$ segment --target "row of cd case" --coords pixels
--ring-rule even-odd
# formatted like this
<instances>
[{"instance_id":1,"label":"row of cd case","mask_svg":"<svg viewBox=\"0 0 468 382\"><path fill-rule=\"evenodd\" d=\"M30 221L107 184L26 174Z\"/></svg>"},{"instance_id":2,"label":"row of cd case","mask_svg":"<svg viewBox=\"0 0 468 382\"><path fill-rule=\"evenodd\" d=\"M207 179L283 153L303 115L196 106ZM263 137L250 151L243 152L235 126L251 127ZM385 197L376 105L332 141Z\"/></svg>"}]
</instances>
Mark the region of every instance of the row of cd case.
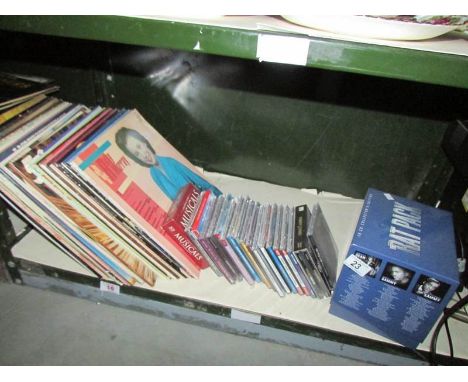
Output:
<instances>
[{"instance_id":1,"label":"row of cd case","mask_svg":"<svg viewBox=\"0 0 468 382\"><path fill-rule=\"evenodd\" d=\"M262 204L247 197L235 197L231 195L223 195L215 196L209 189L200 193L189 221L184 225L188 236L217 275L225 278L232 284L244 280L251 285L262 282L269 288L274 290L282 297L289 293L319 298L329 297L335 284L337 259L337 248L319 205L315 204L311 212L307 205L293 207L276 204Z\"/></svg>"}]
</instances>

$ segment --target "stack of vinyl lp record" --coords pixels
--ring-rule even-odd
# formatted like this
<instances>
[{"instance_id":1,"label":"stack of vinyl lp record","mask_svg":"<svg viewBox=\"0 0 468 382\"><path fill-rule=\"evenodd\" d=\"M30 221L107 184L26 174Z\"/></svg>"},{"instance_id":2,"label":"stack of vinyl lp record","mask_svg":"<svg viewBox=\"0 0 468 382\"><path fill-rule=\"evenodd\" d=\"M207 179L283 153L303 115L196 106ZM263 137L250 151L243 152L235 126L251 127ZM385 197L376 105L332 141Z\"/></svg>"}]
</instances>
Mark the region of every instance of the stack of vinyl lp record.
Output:
<instances>
[{"instance_id":1,"label":"stack of vinyl lp record","mask_svg":"<svg viewBox=\"0 0 468 382\"><path fill-rule=\"evenodd\" d=\"M190 182L202 189L208 189L216 196L221 192L210 184L196 168L173 147L135 110L121 110L99 107L90 108L41 95L32 102L30 98L20 104L22 110L7 119L0 123L0 195L18 212L71 257L83 264L102 279L126 285L141 284L154 285L158 277L174 279L198 276L201 270L209 266L205 261L184 250L183 246L173 242L162 227L172 203L181 188Z\"/></svg>"}]
</instances>

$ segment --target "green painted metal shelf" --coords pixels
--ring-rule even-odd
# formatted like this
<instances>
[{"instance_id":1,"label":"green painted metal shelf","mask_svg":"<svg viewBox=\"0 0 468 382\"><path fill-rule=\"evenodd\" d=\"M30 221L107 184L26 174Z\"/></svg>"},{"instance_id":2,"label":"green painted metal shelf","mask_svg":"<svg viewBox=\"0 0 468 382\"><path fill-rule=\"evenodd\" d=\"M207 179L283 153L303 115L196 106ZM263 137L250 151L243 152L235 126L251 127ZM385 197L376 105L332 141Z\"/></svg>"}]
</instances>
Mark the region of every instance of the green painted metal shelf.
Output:
<instances>
[{"instance_id":1,"label":"green painted metal shelf","mask_svg":"<svg viewBox=\"0 0 468 382\"><path fill-rule=\"evenodd\" d=\"M1 16L0 21L0 29L12 31L50 35L73 38L104 41L188 51L193 51L198 42L203 48L202 53L256 60L257 39L259 34L272 34L289 35L285 33L258 31L175 21L119 16ZM313 37L306 37L310 40L307 66L331 70L341 71L455 87L468 88L468 57L464 55L441 53L332 39Z\"/></svg>"}]
</instances>

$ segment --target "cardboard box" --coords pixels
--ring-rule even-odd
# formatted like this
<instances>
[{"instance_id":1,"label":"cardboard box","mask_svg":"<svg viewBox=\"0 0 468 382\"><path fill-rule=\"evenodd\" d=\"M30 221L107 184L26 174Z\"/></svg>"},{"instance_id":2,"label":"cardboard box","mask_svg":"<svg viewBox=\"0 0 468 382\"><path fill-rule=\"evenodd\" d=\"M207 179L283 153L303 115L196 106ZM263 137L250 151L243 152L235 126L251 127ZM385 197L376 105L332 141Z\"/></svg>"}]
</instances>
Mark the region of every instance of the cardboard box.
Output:
<instances>
[{"instance_id":1,"label":"cardboard box","mask_svg":"<svg viewBox=\"0 0 468 382\"><path fill-rule=\"evenodd\" d=\"M353 239L336 285L331 302L330 313L402 344L410 348L416 348L425 338L438 319L458 287L459 283L456 255L455 237L451 213L370 188L367 193Z\"/></svg>"}]
</instances>

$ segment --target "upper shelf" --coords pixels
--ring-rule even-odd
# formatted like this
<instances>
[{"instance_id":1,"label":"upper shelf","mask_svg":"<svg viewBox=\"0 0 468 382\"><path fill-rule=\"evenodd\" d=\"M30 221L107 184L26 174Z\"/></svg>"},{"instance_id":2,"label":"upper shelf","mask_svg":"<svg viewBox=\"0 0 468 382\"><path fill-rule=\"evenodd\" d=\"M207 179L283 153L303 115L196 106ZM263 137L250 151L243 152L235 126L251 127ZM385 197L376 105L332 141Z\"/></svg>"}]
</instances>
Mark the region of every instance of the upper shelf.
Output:
<instances>
[{"instance_id":1,"label":"upper shelf","mask_svg":"<svg viewBox=\"0 0 468 382\"><path fill-rule=\"evenodd\" d=\"M93 16L0 16L0 28L5 30L129 44L174 49L257 60L257 45L260 35L266 35L304 38L308 40L308 53L304 62L307 66L325 69L342 71L463 88L468 88L468 37L461 33L454 33L424 42L392 42L380 40L364 40L344 38L340 36L298 27L294 29L284 29L281 24L286 22L270 17L229 17L212 20L195 20L165 19L157 17ZM278 55L282 55L282 44L277 44ZM283 56L290 54L285 50Z\"/></svg>"}]
</instances>

